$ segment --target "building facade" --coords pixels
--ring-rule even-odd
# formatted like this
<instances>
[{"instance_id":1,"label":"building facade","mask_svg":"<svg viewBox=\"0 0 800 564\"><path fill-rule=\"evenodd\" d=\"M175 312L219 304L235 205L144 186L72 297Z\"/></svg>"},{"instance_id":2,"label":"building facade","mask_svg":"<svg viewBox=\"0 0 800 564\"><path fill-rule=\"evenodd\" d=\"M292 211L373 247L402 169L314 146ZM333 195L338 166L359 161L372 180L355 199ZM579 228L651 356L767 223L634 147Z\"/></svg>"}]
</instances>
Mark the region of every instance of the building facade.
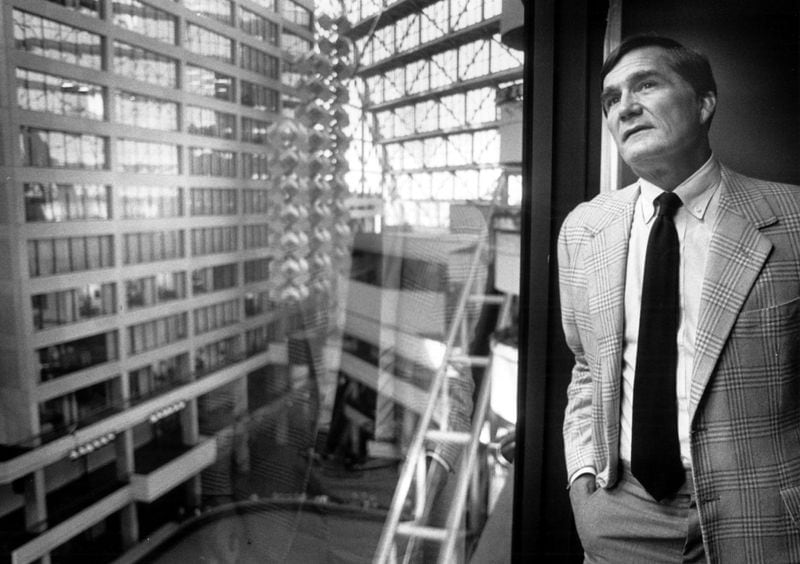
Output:
<instances>
[{"instance_id":1,"label":"building facade","mask_svg":"<svg viewBox=\"0 0 800 564\"><path fill-rule=\"evenodd\" d=\"M0 550L14 562L66 560L83 551L87 543L111 559L180 513L192 511L215 491L214 470L226 448L236 450L232 430L242 414L260 407L249 394L286 356L268 345L281 321L269 300L270 243L266 223L268 156L266 129L281 114L283 102L296 94L280 77L290 51L312 48L313 6L306 0L8 0L0 8L0 24L5 43L0 53L0 161L3 189L0 199L0 428ZM236 460L247 465L244 449Z\"/></svg>"}]
</instances>

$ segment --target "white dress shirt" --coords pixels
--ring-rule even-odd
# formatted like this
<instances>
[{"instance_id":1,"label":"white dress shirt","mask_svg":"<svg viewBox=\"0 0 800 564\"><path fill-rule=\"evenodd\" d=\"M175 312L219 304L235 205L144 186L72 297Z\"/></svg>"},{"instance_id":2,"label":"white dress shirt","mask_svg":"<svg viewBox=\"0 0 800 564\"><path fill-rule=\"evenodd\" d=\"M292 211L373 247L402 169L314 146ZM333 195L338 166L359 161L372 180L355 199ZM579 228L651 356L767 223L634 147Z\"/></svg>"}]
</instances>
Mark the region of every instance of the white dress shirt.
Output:
<instances>
[{"instance_id":1,"label":"white dress shirt","mask_svg":"<svg viewBox=\"0 0 800 564\"><path fill-rule=\"evenodd\" d=\"M686 468L691 467L690 446L689 397L691 388L692 370L695 354L695 343L703 279L710 241L717 217L721 177L719 162L712 156L704 165L674 190L684 204L676 212L675 222L680 248L679 298L680 302L680 318L677 337L678 351L676 386L678 409L678 430L682 462ZM640 194L636 204L629 243L624 304L624 336L620 438L620 458L629 463L631 458L631 431L633 396L640 316L641 293L647 243L655 214L653 200L664 191L649 182L639 179Z\"/></svg>"}]
</instances>

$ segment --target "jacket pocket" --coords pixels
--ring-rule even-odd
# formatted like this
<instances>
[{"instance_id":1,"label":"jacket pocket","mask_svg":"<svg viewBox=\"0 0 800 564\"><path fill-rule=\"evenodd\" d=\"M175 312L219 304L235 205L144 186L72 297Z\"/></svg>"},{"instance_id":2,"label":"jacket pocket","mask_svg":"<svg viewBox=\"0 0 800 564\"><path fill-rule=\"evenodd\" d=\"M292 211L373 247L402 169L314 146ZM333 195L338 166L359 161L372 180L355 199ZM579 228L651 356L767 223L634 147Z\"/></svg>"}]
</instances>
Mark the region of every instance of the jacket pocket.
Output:
<instances>
[{"instance_id":1,"label":"jacket pocket","mask_svg":"<svg viewBox=\"0 0 800 564\"><path fill-rule=\"evenodd\" d=\"M795 526L800 530L800 486L792 486L781 490L780 493L785 506Z\"/></svg>"}]
</instances>

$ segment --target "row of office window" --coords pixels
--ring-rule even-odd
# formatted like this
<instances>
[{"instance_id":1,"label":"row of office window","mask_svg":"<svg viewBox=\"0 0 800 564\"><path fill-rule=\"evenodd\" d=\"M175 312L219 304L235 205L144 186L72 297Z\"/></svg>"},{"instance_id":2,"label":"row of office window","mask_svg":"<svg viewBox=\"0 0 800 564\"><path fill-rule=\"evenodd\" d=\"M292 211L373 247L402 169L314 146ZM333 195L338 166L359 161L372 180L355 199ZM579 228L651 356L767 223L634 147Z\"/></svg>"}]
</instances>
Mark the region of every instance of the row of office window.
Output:
<instances>
[{"instance_id":1,"label":"row of office window","mask_svg":"<svg viewBox=\"0 0 800 564\"><path fill-rule=\"evenodd\" d=\"M357 41L358 50L362 55L363 65L371 65L400 53L406 52L426 43L433 41L457 31L499 16L502 10L502 0L440 0L417 12L404 17L392 24L376 29L374 34L365 37ZM358 8L358 0L348 4L353 8Z\"/></svg>"},{"instance_id":2,"label":"row of office window","mask_svg":"<svg viewBox=\"0 0 800 564\"><path fill-rule=\"evenodd\" d=\"M20 109L95 120L106 120L105 89L99 85L17 67L17 102ZM179 103L142 94L117 90L113 94L114 120L122 124L137 127L171 131L179 130ZM187 105L185 119L187 132L202 135L231 139L236 137L236 115L200 107ZM277 110L279 98L276 91L261 92L252 87L264 88L247 82L242 94L250 107L269 105L270 111ZM257 143L266 143L266 131L270 122L242 117L242 140ZM193 76L205 83L213 83L219 79L215 73L205 77L202 72ZM267 92L276 92L271 97ZM232 87L224 92L232 92Z\"/></svg>"},{"instance_id":3,"label":"row of office window","mask_svg":"<svg viewBox=\"0 0 800 564\"><path fill-rule=\"evenodd\" d=\"M67 116L98 120L106 119L104 87L49 74L17 68L17 103L21 109ZM113 96L115 122L125 125L167 131L178 131L178 103L142 94L117 90ZM185 119L187 133L229 139L236 139L236 115L200 107L187 105ZM266 132L270 122L242 117L242 140L254 143L266 143ZM277 110L277 97L269 103ZM248 87L248 101L252 98Z\"/></svg>"},{"instance_id":4,"label":"row of office window","mask_svg":"<svg viewBox=\"0 0 800 564\"><path fill-rule=\"evenodd\" d=\"M94 220L106 220L112 218L112 189L109 185L58 183L23 183L22 188L25 205L25 221L30 222L60 222ZM113 189L119 200L121 219L146 219L180 217L184 215L184 190L178 187L168 186L122 185ZM193 216L213 216L236 215L238 211L238 188L190 188L189 195L189 213ZM268 211L269 191L265 189L241 189L242 210L243 214L264 214Z\"/></svg>"},{"instance_id":5,"label":"row of office window","mask_svg":"<svg viewBox=\"0 0 800 564\"><path fill-rule=\"evenodd\" d=\"M120 359L117 331L109 331L39 348L36 352L39 368L40 382L45 382L102 364ZM126 327L128 355L134 355L164 347L188 338L188 312L181 312ZM178 385L188 379L188 353L180 353L136 369L129 372L129 379L136 382L131 391L132 397L139 398L145 393ZM241 335L234 335L201 346L195 350L195 371L199 376L241 359ZM238 323L240 313L238 301L233 300L193 310L195 336ZM276 339L274 323L250 329L245 334L247 357L267 349L269 342Z\"/></svg>"},{"instance_id":6,"label":"row of office window","mask_svg":"<svg viewBox=\"0 0 800 564\"><path fill-rule=\"evenodd\" d=\"M410 95L420 94L446 87L452 84L478 78L522 66L522 55L502 44L498 35L490 39L480 39L440 53L436 53L432 57L413 61L404 65L366 78L371 103L376 104L397 100Z\"/></svg>"},{"instance_id":7,"label":"row of office window","mask_svg":"<svg viewBox=\"0 0 800 564\"><path fill-rule=\"evenodd\" d=\"M102 36L36 15L15 9L13 13L15 45L17 49L47 58L96 70L103 70L102 49ZM155 51L114 39L113 48L112 72L141 81L168 88L178 88L178 60ZM235 65L233 40L199 26L187 23L185 48L197 54ZM280 74L280 58L243 43L239 47L239 64L241 68L264 75L269 78L278 79ZM197 72L198 68L187 64L186 81L187 90L196 92L196 81L207 81L208 74L220 74L213 71ZM208 92L208 86L199 92L229 100L233 98L232 85L213 86L213 92Z\"/></svg>"},{"instance_id":8,"label":"row of office window","mask_svg":"<svg viewBox=\"0 0 800 564\"><path fill-rule=\"evenodd\" d=\"M240 303L238 299L234 299L196 309L194 311L195 334L197 335L209 332L217 329L235 324L240 321Z\"/></svg>"},{"instance_id":9,"label":"row of office window","mask_svg":"<svg viewBox=\"0 0 800 564\"><path fill-rule=\"evenodd\" d=\"M111 20L116 25L166 43L175 44L176 38L177 17L169 12L155 7L139 0L112 0L112 11ZM274 45L277 44L277 24L246 8L239 6L236 11L239 28L244 31ZM209 18L234 27L234 3L230 0L183 0L184 6L196 15ZM313 20L311 11L292 0L282 0L280 9L276 0L253 0L257 5L273 14L282 13L287 20L311 30ZM101 0L47 0L53 3L72 9L84 15L98 18L102 17Z\"/></svg>"},{"instance_id":10,"label":"row of office window","mask_svg":"<svg viewBox=\"0 0 800 564\"><path fill-rule=\"evenodd\" d=\"M89 284L84 286L33 295L31 299L34 330L40 330L77 323L99 317L115 315L117 311L117 292L115 282ZM151 307L187 298L187 274L182 271L162 272L124 281L124 298L127 309L132 310ZM219 315L221 319L233 319L238 322L238 299L226 302L224 312L220 313L210 309L204 313L205 329L195 329L198 333L213 329L226 324L208 317ZM243 262L245 283L269 280L270 259L256 259ZM228 288L237 277L231 272L239 269L236 264L211 267L211 283L215 291ZM269 291L258 293L248 292L244 300L244 309L248 317L264 312L272 303L269 299ZM207 269L198 269L192 273L193 279L208 277ZM207 288L207 281L197 282ZM202 289L194 294L209 293Z\"/></svg>"},{"instance_id":11,"label":"row of office window","mask_svg":"<svg viewBox=\"0 0 800 564\"><path fill-rule=\"evenodd\" d=\"M44 382L119 359L118 335L116 330L39 348L36 352L39 367L40 381ZM186 311L137 324L127 327L128 355L135 355L185 340L188 336L188 316ZM188 353L183 352L135 369L129 372L130 396L135 399L154 392L179 385L189 379ZM195 350L195 369L197 377L241 359L241 335L234 335L203 345ZM237 302L226 302L194 310L195 334L200 334L236 323L239 315ZM249 330L245 333L246 353L248 357L266 350L270 341L274 341L276 337L273 323ZM105 392L102 405L107 406L110 394ZM70 421L77 421L82 417L70 417ZM108 380L98 385L105 387L109 384ZM63 420L52 420L53 424L58 425ZM97 408L99 402L88 402ZM72 393L79 393L87 387Z\"/></svg>"},{"instance_id":12,"label":"row of office window","mask_svg":"<svg viewBox=\"0 0 800 564\"><path fill-rule=\"evenodd\" d=\"M439 135L422 139L415 139L399 143L389 143L385 145L387 163L395 170L409 170L425 168L453 167L466 166L474 164L491 165L499 160L500 137L496 128L471 132L454 134L443 136Z\"/></svg>"},{"instance_id":13,"label":"row of office window","mask_svg":"<svg viewBox=\"0 0 800 564\"><path fill-rule=\"evenodd\" d=\"M108 170L109 137L88 134L51 130L22 126L20 130L20 153L23 166L32 167L81 169L88 170ZM177 145L120 138L116 140L116 170L128 173L170 175L181 174L181 146ZM211 149L206 147L188 147L188 175L237 178L237 153L233 151ZM253 179L269 179L269 156L265 153L242 152L242 178ZM219 111L210 115L207 127L193 132L209 132L234 127L226 120L221 126Z\"/></svg>"},{"instance_id":14,"label":"row of office window","mask_svg":"<svg viewBox=\"0 0 800 564\"><path fill-rule=\"evenodd\" d=\"M433 100L428 100L376 113L381 140L466 126L472 126L495 122L499 119L495 96L495 89L490 86L452 94Z\"/></svg>"},{"instance_id":15,"label":"row of office window","mask_svg":"<svg viewBox=\"0 0 800 564\"><path fill-rule=\"evenodd\" d=\"M491 198L502 176L502 170L490 167L478 169L465 169L449 171L416 172L396 174L395 179L399 199L410 204L418 203L445 204L451 201L484 200Z\"/></svg>"}]
</instances>

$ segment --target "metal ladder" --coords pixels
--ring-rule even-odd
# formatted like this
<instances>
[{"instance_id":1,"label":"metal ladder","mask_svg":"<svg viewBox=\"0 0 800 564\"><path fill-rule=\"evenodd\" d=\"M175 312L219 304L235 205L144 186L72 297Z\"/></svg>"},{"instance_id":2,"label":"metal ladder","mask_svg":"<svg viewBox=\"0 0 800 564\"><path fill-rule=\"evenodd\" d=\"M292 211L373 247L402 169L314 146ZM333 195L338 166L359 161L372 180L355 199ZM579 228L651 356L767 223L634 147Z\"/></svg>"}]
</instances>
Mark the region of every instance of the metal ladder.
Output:
<instances>
[{"instance_id":1,"label":"metal ladder","mask_svg":"<svg viewBox=\"0 0 800 564\"><path fill-rule=\"evenodd\" d=\"M451 325L448 330L443 359L435 373L429 391L428 403L418 422L418 426L408 449L374 559L379 564L398 562L398 542L407 539L403 562L410 562L417 540L440 542L437 562L441 564L449 564L456 561L455 553L456 543L465 536L462 527L470 484L478 463L480 436L486 420L489 402L490 378L488 372L484 374L473 413L471 432L452 431L447 428L449 403L446 384L449 371L464 366L490 366L490 357L466 356L462 351L468 351L469 339L467 308L470 303L492 304L501 306L497 325L505 324L510 315L513 296L474 294L477 273L487 250L489 239L488 223L479 237L471 260L467 278L462 288ZM428 517L424 513L427 493L425 440L464 445L455 476L456 482L454 500L448 513L445 528L433 527L424 524ZM413 486L413 519L401 522L404 507ZM495 210L497 198L494 197L490 210ZM435 419L441 421L441 428L436 428ZM437 405L445 412L437 415Z\"/></svg>"}]
</instances>

